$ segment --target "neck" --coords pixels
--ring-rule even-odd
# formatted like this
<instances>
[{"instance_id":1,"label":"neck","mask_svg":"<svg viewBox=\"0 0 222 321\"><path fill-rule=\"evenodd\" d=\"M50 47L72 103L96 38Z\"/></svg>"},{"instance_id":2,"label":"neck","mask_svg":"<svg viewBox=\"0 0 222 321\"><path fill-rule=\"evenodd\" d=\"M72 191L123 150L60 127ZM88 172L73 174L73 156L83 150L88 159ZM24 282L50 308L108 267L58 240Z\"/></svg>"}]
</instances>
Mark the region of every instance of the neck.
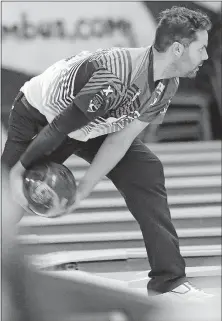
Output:
<instances>
[{"instance_id":1,"label":"neck","mask_svg":"<svg viewBox=\"0 0 222 321\"><path fill-rule=\"evenodd\" d=\"M158 52L154 47L153 49L153 70L154 80L155 82L161 79L165 79L172 78L175 76L173 71L172 65L170 62L169 57L167 52L162 53Z\"/></svg>"}]
</instances>

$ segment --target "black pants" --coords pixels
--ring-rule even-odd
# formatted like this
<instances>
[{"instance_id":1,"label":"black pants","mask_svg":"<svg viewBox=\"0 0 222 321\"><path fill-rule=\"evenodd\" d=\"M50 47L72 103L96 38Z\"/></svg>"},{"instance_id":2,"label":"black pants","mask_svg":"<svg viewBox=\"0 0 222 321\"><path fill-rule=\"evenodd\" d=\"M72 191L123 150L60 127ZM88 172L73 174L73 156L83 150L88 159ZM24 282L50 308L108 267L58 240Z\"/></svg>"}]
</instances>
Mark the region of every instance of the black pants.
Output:
<instances>
[{"instance_id":1,"label":"black pants","mask_svg":"<svg viewBox=\"0 0 222 321\"><path fill-rule=\"evenodd\" d=\"M158 292L166 292L185 281L185 263L180 253L178 237L174 227L172 223L166 195L164 173L161 161L139 139L135 139L131 146L123 158L111 171L107 176L113 182L124 198L128 208L139 224L142 232L147 253L151 268L149 275L152 278L148 284L148 289ZM2 157L2 159L10 168L17 162L22 154L30 143L32 139L47 122L46 118L35 109L25 107L21 101L17 101L11 112L9 122L8 137ZM75 154L80 157L91 163L98 150L105 138L105 135L85 142L81 142L67 137L67 141L60 146L46 159L57 162L62 163L71 155Z\"/></svg>"}]
</instances>

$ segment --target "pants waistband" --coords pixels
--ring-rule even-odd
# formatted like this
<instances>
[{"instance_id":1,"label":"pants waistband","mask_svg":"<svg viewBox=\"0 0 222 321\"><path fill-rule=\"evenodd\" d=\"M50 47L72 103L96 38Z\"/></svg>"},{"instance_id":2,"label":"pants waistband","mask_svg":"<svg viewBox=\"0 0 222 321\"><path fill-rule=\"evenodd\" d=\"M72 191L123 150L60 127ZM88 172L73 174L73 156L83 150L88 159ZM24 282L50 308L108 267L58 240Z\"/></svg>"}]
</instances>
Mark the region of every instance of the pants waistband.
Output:
<instances>
[{"instance_id":1,"label":"pants waistband","mask_svg":"<svg viewBox=\"0 0 222 321\"><path fill-rule=\"evenodd\" d=\"M34 118L42 123L48 123L45 116L39 112L39 110L32 106L27 100L23 92L21 91L20 90L15 98L14 103L19 102L21 101L22 103L28 111Z\"/></svg>"},{"instance_id":2,"label":"pants waistband","mask_svg":"<svg viewBox=\"0 0 222 321\"><path fill-rule=\"evenodd\" d=\"M15 99L15 102L17 102L21 101L28 110L32 109L31 110L35 108L27 101L27 100L23 92L21 91L20 90Z\"/></svg>"}]
</instances>

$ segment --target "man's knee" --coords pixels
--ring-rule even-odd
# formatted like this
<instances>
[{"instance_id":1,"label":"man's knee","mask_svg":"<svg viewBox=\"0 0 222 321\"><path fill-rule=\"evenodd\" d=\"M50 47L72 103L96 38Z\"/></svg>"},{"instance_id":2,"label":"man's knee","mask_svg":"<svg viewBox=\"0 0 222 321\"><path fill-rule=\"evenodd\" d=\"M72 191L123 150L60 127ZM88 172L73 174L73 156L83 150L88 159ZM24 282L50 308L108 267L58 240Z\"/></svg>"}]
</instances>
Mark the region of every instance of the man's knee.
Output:
<instances>
[{"instance_id":1,"label":"man's knee","mask_svg":"<svg viewBox=\"0 0 222 321\"><path fill-rule=\"evenodd\" d=\"M148 167L150 171L154 171L153 172L157 177L161 177L164 178L164 169L162 161L155 155L155 158L153 162L148 162L146 166L146 167L148 171Z\"/></svg>"},{"instance_id":2,"label":"man's knee","mask_svg":"<svg viewBox=\"0 0 222 321\"><path fill-rule=\"evenodd\" d=\"M5 144L3 152L1 156L1 161L8 169L9 170L17 163L21 156L23 154L27 147L27 144L25 143L20 143L8 139Z\"/></svg>"},{"instance_id":3,"label":"man's knee","mask_svg":"<svg viewBox=\"0 0 222 321\"><path fill-rule=\"evenodd\" d=\"M154 183L158 178L164 179L164 170L162 162L159 157L155 154L143 143L141 145L141 149L137 155L137 159L138 163L137 168L138 166L140 174L144 177L152 177Z\"/></svg>"},{"instance_id":4,"label":"man's knee","mask_svg":"<svg viewBox=\"0 0 222 321\"><path fill-rule=\"evenodd\" d=\"M156 155L145 146L146 147L142 152L138 152L135 156L133 160L133 164L132 168L131 173L143 181L145 181L149 180L151 182L149 183L154 182L159 178L164 178L164 170L163 165L161 161L157 155Z\"/></svg>"},{"instance_id":5,"label":"man's knee","mask_svg":"<svg viewBox=\"0 0 222 321\"><path fill-rule=\"evenodd\" d=\"M150 159L144 162L138 164L138 166L134 173L136 181L141 185L147 187L153 187L160 184L163 185L165 182L164 172L163 165L161 161L158 157L156 157L151 160Z\"/></svg>"},{"instance_id":6,"label":"man's knee","mask_svg":"<svg viewBox=\"0 0 222 321\"><path fill-rule=\"evenodd\" d=\"M164 185L165 182L163 165L160 159L154 154L148 150L149 151L142 153L144 154L138 153L136 156L136 151L132 158L126 155L118 165L112 170L108 176L118 188L124 189L128 190L132 188L132 186L137 187L154 187L159 184Z\"/></svg>"}]
</instances>

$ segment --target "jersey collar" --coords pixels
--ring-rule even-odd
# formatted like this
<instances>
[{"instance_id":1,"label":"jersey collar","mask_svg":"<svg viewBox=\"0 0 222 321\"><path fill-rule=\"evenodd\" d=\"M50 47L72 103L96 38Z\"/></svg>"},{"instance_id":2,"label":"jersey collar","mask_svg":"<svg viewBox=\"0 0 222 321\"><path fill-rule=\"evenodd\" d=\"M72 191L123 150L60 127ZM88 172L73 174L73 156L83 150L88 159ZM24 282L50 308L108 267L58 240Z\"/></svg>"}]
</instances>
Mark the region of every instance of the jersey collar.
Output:
<instances>
[{"instance_id":1,"label":"jersey collar","mask_svg":"<svg viewBox=\"0 0 222 321\"><path fill-rule=\"evenodd\" d=\"M150 90L151 93L154 92L159 82L163 83L165 87L168 85L169 81L169 79L162 79L158 81L155 84L154 77L154 71L153 64L154 66L153 55L153 46L151 46L149 54L148 71L148 83Z\"/></svg>"},{"instance_id":2,"label":"jersey collar","mask_svg":"<svg viewBox=\"0 0 222 321\"><path fill-rule=\"evenodd\" d=\"M153 46L151 46L149 55L148 72L148 82L151 94L155 89L154 75L153 68Z\"/></svg>"}]
</instances>

